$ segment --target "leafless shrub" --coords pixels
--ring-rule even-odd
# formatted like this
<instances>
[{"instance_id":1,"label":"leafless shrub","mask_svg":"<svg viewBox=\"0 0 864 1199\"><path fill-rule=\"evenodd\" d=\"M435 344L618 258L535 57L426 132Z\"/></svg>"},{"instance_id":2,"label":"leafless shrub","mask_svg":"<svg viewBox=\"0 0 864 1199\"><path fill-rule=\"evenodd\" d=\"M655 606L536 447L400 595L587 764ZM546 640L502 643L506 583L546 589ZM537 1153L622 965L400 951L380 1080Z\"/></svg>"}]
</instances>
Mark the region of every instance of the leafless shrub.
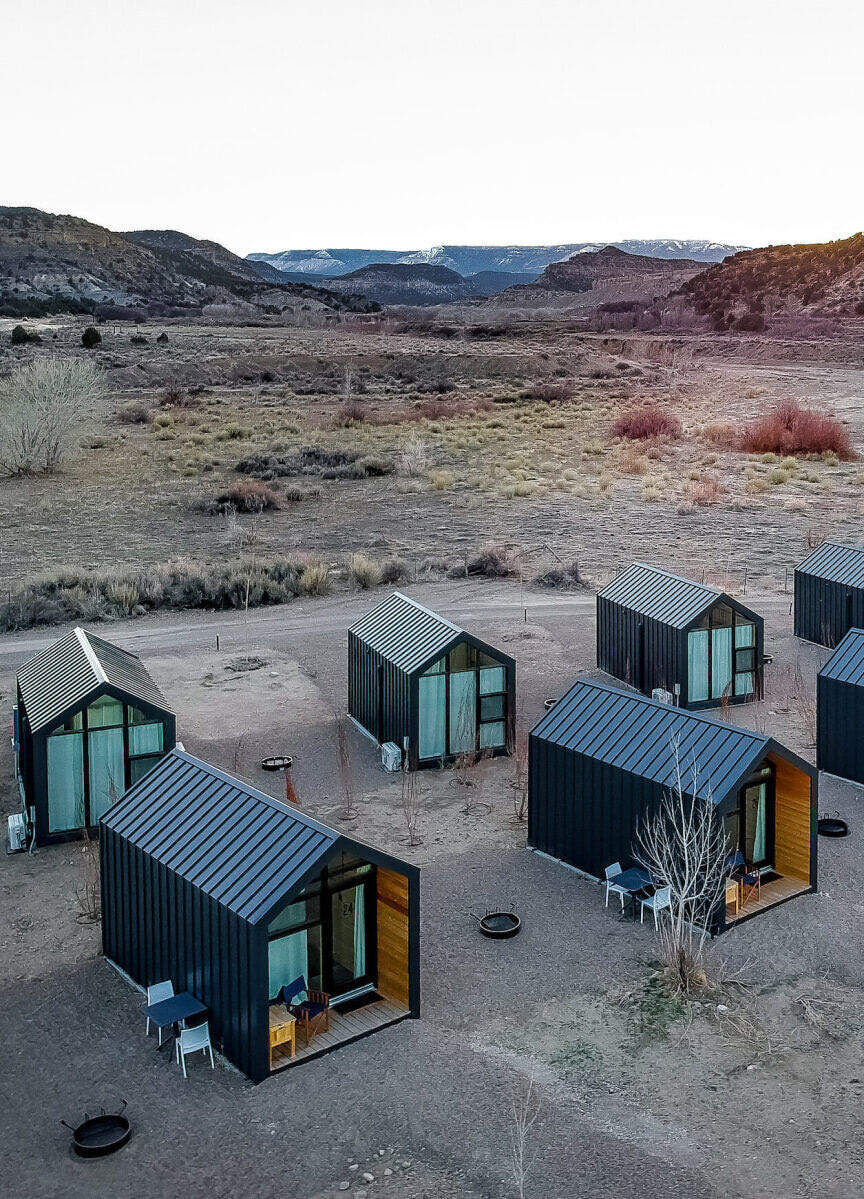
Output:
<instances>
[{"instance_id":1,"label":"leafless shrub","mask_svg":"<svg viewBox=\"0 0 864 1199\"><path fill-rule=\"evenodd\" d=\"M521 725L516 729L513 741L513 751L512 755L514 770L512 785L514 793L513 801L515 819L521 823L527 818L529 785L529 735L527 730Z\"/></svg>"},{"instance_id":2,"label":"leafless shrub","mask_svg":"<svg viewBox=\"0 0 864 1199\"><path fill-rule=\"evenodd\" d=\"M417 771L403 770L400 802L400 806L406 830L409 846L414 847L422 843L419 828L422 804L420 786Z\"/></svg>"},{"instance_id":3,"label":"leafless shrub","mask_svg":"<svg viewBox=\"0 0 864 1199\"><path fill-rule=\"evenodd\" d=\"M690 795L685 789L677 738L672 740L675 774L674 786L666 790L656 811L644 815L637 828L633 855L646 867L657 886L671 888L671 909L669 919L660 922L661 943L667 981L676 994L687 994L708 986L704 963L705 947L716 911L725 898L727 845L723 823L717 815L710 794L703 795L698 764L694 757L690 778Z\"/></svg>"},{"instance_id":4,"label":"leafless shrub","mask_svg":"<svg viewBox=\"0 0 864 1199\"><path fill-rule=\"evenodd\" d=\"M98 841L93 841L85 827L83 838L80 844L78 863L78 875L74 891L77 909L76 918L81 923L97 923L101 918L101 873Z\"/></svg>"},{"instance_id":5,"label":"leafless shrub","mask_svg":"<svg viewBox=\"0 0 864 1199\"><path fill-rule=\"evenodd\" d=\"M397 469L399 474L404 477L413 478L425 477L428 471L430 462L429 442L413 429L405 440L397 457Z\"/></svg>"},{"instance_id":6,"label":"leafless shrub","mask_svg":"<svg viewBox=\"0 0 864 1199\"><path fill-rule=\"evenodd\" d=\"M153 414L151 406L141 399L126 402L119 407L117 413L117 421L123 424L149 424Z\"/></svg>"},{"instance_id":7,"label":"leafless shrub","mask_svg":"<svg viewBox=\"0 0 864 1199\"><path fill-rule=\"evenodd\" d=\"M518 1199L524 1199L527 1178L534 1160L534 1154L529 1151L530 1135L541 1111L541 1101L535 1091L533 1070L525 1085L516 1090L511 1100L511 1151L512 1175Z\"/></svg>"},{"instance_id":8,"label":"leafless shrub","mask_svg":"<svg viewBox=\"0 0 864 1199\"><path fill-rule=\"evenodd\" d=\"M11 475L50 473L58 469L74 438L83 432L104 389L101 372L91 361L54 356L30 361L17 368L0 385L0 469Z\"/></svg>"},{"instance_id":9,"label":"leafless shrub","mask_svg":"<svg viewBox=\"0 0 864 1199\"><path fill-rule=\"evenodd\" d=\"M354 787L353 772L348 745L347 726L347 717L337 717L336 728L337 753L339 770L341 794L341 802L339 812L339 819L346 822L356 819L358 811L354 802Z\"/></svg>"}]
</instances>

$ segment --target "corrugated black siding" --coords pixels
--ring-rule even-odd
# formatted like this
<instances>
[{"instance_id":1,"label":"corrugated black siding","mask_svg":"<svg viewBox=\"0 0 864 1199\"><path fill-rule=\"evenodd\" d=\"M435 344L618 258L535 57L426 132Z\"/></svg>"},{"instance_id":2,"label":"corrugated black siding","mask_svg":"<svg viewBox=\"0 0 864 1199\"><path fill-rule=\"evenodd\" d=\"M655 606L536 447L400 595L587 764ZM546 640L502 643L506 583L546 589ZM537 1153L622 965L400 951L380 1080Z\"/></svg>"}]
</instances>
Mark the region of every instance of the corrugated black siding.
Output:
<instances>
[{"instance_id":1,"label":"corrugated black siding","mask_svg":"<svg viewBox=\"0 0 864 1199\"><path fill-rule=\"evenodd\" d=\"M415 738L411 727L410 680L408 675L361 641L353 632L348 631L348 713L380 742L392 741L401 748L405 737ZM379 710L382 718L379 730ZM379 699L379 684L382 689Z\"/></svg>"},{"instance_id":2,"label":"corrugated black siding","mask_svg":"<svg viewBox=\"0 0 864 1199\"><path fill-rule=\"evenodd\" d=\"M794 633L799 638L830 647L836 646L850 628L864 626L864 589L829 580L796 568L794 576Z\"/></svg>"},{"instance_id":3,"label":"corrugated black siding","mask_svg":"<svg viewBox=\"0 0 864 1199\"><path fill-rule=\"evenodd\" d=\"M817 769L864 784L864 687L854 685L817 675Z\"/></svg>"},{"instance_id":4,"label":"corrugated black siding","mask_svg":"<svg viewBox=\"0 0 864 1199\"><path fill-rule=\"evenodd\" d=\"M267 944L258 931L103 824L100 846L102 873L103 946L105 954L141 986L170 979L176 991L189 990L209 1007L211 1036L227 1058L256 1082L268 1075L266 1016L267 984Z\"/></svg>"},{"instance_id":5,"label":"corrugated black siding","mask_svg":"<svg viewBox=\"0 0 864 1199\"><path fill-rule=\"evenodd\" d=\"M661 687L671 692L676 681L682 685L682 704L686 697L686 671L682 658L681 644L686 633L615 603L602 596L597 597L597 666L612 676L629 683L643 693L650 694L653 689Z\"/></svg>"}]
</instances>

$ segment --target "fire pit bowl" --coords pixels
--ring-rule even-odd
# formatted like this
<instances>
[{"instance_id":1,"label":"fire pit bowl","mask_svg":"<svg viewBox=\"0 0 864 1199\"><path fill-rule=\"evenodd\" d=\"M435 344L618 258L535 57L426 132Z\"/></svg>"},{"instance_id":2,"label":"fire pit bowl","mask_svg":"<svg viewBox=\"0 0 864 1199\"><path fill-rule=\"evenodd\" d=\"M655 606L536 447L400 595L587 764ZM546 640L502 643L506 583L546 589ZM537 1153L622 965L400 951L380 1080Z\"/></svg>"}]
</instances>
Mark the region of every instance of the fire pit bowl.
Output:
<instances>
[{"instance_id":1,"label":"fire pit bowl","mask_svg":"<svg viewBox=\"0 0 864 1199\"><path fill-rule=\"evenodd\" d=\"M544 699L544 706L547 711L550 710L557 704L558 700L552 697Z\"/></svg>"},{"instance_id":2,"label":"fire pit bowl","mask_svg":"<svg viewBox=\"0 0 864 1199\"><path fill-rule=\"evenodd\" d=\"M293 758L288 755L278 755L262 758L260 765L263 770L276 772L290 769L293 763Z\"/></svg>"},{"instance_id":3,"label":"fire pit bowl","mask_svg":"<svg viewBox=\"0 0 864 1199\"><path fill-rule=\"evenodd\" d=\"M839 838L849 835L849 828L847 822L838 816L833 816L829 817L823 817L818 820L818 833L823 836Z\"/></svg>"},{"instance_id":4,"label":"fire pit bowl","mask_svg":"<svg viewBox=\"0 0 864 1199\"><path fill-rule=\"evenodd\" d=\"M521 920L515 912L487 912L483 918L476 917L482 934L492 939L504 939L517 935L521 928Z\"/></svg>"},{"instance_id":5,"label":"fire pit bowl","mask_svg":"<svg viewBox=\"0 0 864 1199\"><path fill-rule=\"evenodd\" d=\"M59 1122L72 1133L72 1147L77 1155L90 1158L103 1156L113 1153L127 1143L131 1135L130 1121L122 1114L127 1105L124 1099L118 1113L106 1113L104 1108L100 1109L100 1115L90 1116L85 1112L84 1122L75 1127L62 1120Z\"/></svg>"}]
</instances>

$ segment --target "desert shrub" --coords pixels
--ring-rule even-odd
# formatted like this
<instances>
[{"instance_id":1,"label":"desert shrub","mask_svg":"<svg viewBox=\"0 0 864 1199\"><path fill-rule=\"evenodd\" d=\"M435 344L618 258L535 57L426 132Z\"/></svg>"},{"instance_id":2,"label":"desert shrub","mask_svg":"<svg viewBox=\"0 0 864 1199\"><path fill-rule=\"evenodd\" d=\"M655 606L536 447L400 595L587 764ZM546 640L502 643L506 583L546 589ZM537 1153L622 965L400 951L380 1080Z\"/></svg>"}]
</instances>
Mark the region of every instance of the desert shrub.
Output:
<instances>
[{"instance_id":1,"label":"desert shrub","mask_svg":"<svg viewBox=\"0 0 864 1199\"><path fill-rule=\"evenodd\" d=\"M648 473L649 466L648 458L633 445L625 443L618 457L618 465L623 474L644 475Z\"/></svg>"},{"instance_id":2,"label":"desert shrub","mask_svg":"<svg viewBox=\"0 0 864 1199\"><path fill-rule=\"evenodd\" d=\"M331 593L333 585L332 573L329 565L321 560L312 560L304 565L299 581L299 594L307 596L325 596Z\"/></svg>"},{"instance_id":3,"label":"desert shrub","mask_svg":"<svg viewBox=\"0 0 864 1199\"><path fill-rule=\"evenodd\" d=\"M486 543L476 552L467 558L464 573L470 576L478 576L492 578L500 578L513 577L518 571L510 550L505 546L493 543Z\"/></svg>"},{"instance_id":4,"label":"desert shrub","mask_svg":"<svg viewBox=\"0 0 864 1199\"><path fill-rule=\"evenodd\" d=\"M41 344L41 339L35 331L32 331L19 324L12 329L10 337L10 342L13 346L29 344Z\"/></svg>"},{"instance_id":5,"label":"desert shrub","mask_svg":"<svg viewBox=\"0 0 864 1199\"><path fill-rule=\"evenodd\" d=\"M118 421L123 424L146 424L150 422L152 415L152 411L149 405L142 399L127 401L118 408L117 415Z\"/></svg>"},{"instance_id":6,"label":"desert shrub","mask_svg":"<svg viewBox=\"0 0 864 1199\"><path fill-rule=\"evenodd\" d=\"M358 465L362 470L365 477L382 477L393 473L395 468L394 464L391 460L380 456L372 455L367 455L360 459Z\"/></svg>"},{"instance_id":7,"label":"desert shrub","mask_svg":"<svg viewBox=\"0 0 864 1199\"><path fill-rule=\"evenodd\" d=\"M703 427L701 431L706 440L715 445L728 448L735 444L737 436L735 426L730 423L722 422L712 422Z\"/></svg>"},{"instance_id":8,"label":"desert shrub","mask_svg":"<svg viewBox=\"0 0 864 1199\"><path fill-rule=\"evenodd\" d=\"M308 446L287 454L268 454L254 453L240 460L235 468L238 472L266 480L283 477L302 476L313 476L325 479L362 479L375 475L385 475L393 472L396 466L391 460L375 456L360 457L357 451L330 450L317 446Z\"/></svg>"},{"instance_id":9,"label":"desert shrub","mask_svg":"<svg viewBox=\"0 0 864 1199\"><path fill-rule=\"evenodd\" d=\"M439 491L448 490L453 487L455 480L455 474L450 470L442 469L429 472L429 478L435 490Z\"/></svg>"},{"instance_id":10,"label":"desert shrub","mask_svg":"<svg viewBox=\"0 0 864 1199\"><path fill-rule=\"evenodd\" d=\"M85 349L92 349L102 343L102 337L99 331L93 326L89 326L82 332L81 343Z\"/></svg>"},{"instance_id":11,"label":"desert shrub","mask_svg":"<svg viewBox=\"0 0 864 1199\"><path fill-rule=\"evenodd\" d=\"M320 488L316 487L305 487L298 485L287 485L282 492L282 498L287 502L301 502L309 499L318 498L321 493Z\"/></svg>"},{"instance_id":12,"label":"desert shrub","mask_svg":"<svg viewBox=\"0 0 864 1199\"><path fill-rule=\"evenodd\" d=\"M225 513L232 511L239 513L260 513L267 510L277 510L280 506L280 495L274 488L256 479L246 479L233 484L214 499L205 502L205 510L214 513L220 512Z\"/></svg>"},{"instance_id":13,"label":"desert shrub","mask_svg":"<svg viewBox=\"0 0 864 1199\"><path fill-rule=\"evenodd\" d=\"M333 419L333 428L347 428L364 423L368 420L369 414L366 405L359 400L347 399L339 408Z\"/></svg>"},{"instance_id":14,"label":"desert shrub","mask_svg":"<svg viewBox=\"0 0 864 1199\"><path fill-rule=\"evenodd\" d=\"M567 565L557 565L538 572L531 580L532 585L549 590L566 590L586 587L582 577L578 562L574 561Z\"/></svg>"},{"instance_id":15,"label":"desert shrub","mask_svg":"<svg viewBox=\"0 0 864 1199\"><path fill-rule=\"evenodd\" d=\"M355 585L364 590L378 587L382 580L382 573L380 564L362 553L356 553L351 556L348 567L349 576Z\"/></svg>"},{"instance_id":16,"label":"desert shrub","mask_svg":"<svg viewBox=\"0 0 864 1199\"><path fill-rule=\"evenodd\" d=\"M143 346L147 344L148 340L146 336L139 334L135 334L130 337L130 344L136 346Z\"/></svg>"},{"instance_id":17,"label":"desert shrub","mask_svg":"<svg viewBox=\"0 0 864 1199\"><path fill-rule=\"evenodd\" d=\"M848 431L835 415L803 408L794 400L788 400L777 405L772 411L748 425L744 430L736 447L750 453L773 453L785 455L819 454L831 452L841 459L848 460L856 457Z\"/></svg>"},{"instance_id":18,"label":"desert shrub","mask_svg":"<svg viewBox=\"0 0 864 1199\"><path fill-rule=\"evenodd\" d=\"M174 424L174 418L170 413L164 412L154 414L152 421L152 426L155 431L164 430L172 428Z\"/></svg>"},{"instance_id":19,"label":"desert shrub","mask_svg":"<svg viewBox=\"0 0 864 1199\"><path fill-rule=\"evenodd\" d=\"M94 407L103 392L102 376L93 363L54 356L30 362L15 369L10 376L0 382L0 469L11 475L54 472L59 467L74 438L85 432Z\"/></svg>"},{"instance_id":20,"label":"desert shrub","mask_svg":"<svg viewBox=\"0 0 864 1199\"><path fill-rule=\"evenodd\" d=\"M162 333L158 335L156 339L157 343L163 344L167 343L169 339L167 333L163 331Z\"/></svg>"},{"instance_id":21,"label":"desert shrub","mask_svg":"<svg viewBox=\"0 0 864 1199\"><path fill-rule=\"evenodd\" d=\"M722 495L723 489L718 477L713 474L706 474L700 478L688 481L685 487L685 499L694 506L709 506L718 503Z\"/></svg>"},{"instance_id":22,"label":"desert shrub","mask_svg":"<svg viewBox=\"0 0 864 1199\"><path fill-rule=\"evenodd\" d=\"M394 584L410 580L411 574L409 563L393 555L382 562L380 568L380 583L385 584Z\"/></svg>"},{"instance_id":23,"label":"desert shrub","mask_svg":"<svg viewBox=\"0 0 864 1199\"><path fill-rule=\"evenodd\" d=\"M232 422L226 425L216 433L216 439L220 441L237 440L245 439L251 436L252 432L250 428Z\"/></svg>"},{"instance_id":24,"label":"desert shrub","mask_svg":"<svg viewBox=\"0 0 864 1199\"><path fill-rule=\"evenodd\" d=\"M428 441L417 433L416 430L412 430L400 448L397 458L397 470L401 476L409 478L422 478L428 471L430 453Z\"/></svg>"},{"instance_id":25,"label":"desert shrub","mask_svg":"<svg viewBox=\"0 0 864 1199\"><path fill-rule=\"evenodd\" d=\"M522 398L548 403L556 403L567 402L573 398L575 391L573 382L565 380L550 381L533 384L522 393Z\"/></svg>"},{"instance_id":26,"label":"desert shrub","mask_svg":"<svg viewBox=\"0 0 864 1199\"><path fill-rule=\"evenodd\" d=\"M625 410L613 423L611 431L613 437L628 438L633 440L665 437L675 438L681 435L681 423L677 416L659 404L647 404Z\"/></svg>"}]
</instances>

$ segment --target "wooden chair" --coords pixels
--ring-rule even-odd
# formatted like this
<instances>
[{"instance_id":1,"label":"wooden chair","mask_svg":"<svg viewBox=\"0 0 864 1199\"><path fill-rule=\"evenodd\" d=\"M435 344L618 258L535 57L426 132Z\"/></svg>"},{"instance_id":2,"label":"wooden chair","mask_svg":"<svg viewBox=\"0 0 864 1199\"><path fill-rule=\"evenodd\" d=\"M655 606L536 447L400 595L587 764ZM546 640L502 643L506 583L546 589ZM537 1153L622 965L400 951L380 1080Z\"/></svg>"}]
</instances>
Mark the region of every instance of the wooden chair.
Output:
<instances>
[{"instance_id":1,"label":"wooden chair","mask_svg":"<svg viewBox=\"0 0 864 1199\"><path fill-rule=\"evenodd\" d=\"M321 1032L329 1032L329 1018L330 996L323 992L309 990L305 977L301 976L281 989L279 997L294 1018L298 1027L303 1034L305 1045L309 1045L311 1038ZM294 1002L298 997L304 995L304 999Z\"/></svg>"}]
</instances>

